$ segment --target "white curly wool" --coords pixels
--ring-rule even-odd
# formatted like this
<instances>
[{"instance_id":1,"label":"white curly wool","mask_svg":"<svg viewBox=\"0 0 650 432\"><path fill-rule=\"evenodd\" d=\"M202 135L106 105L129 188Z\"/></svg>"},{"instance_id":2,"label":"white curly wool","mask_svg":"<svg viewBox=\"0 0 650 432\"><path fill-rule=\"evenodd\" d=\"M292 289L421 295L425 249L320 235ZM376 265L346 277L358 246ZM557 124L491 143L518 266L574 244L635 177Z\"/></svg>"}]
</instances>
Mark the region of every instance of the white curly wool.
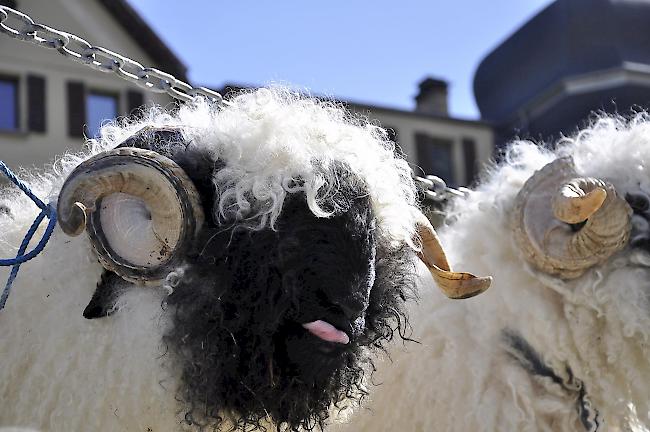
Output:
<instances>
[{"instance_id":1,"label":"white curly wool","mask_svg":"<svg viewBox=\"0 0 650 432\"><path fill-rule=\"evenodd\" d=\"M378 220L381 232L397 242L411 242L415 229L415 192L408 163L403 159L395 156L395 148L385 130L361 118L353 116L337 103L302 97L284 88L264 88L243 94L231 100L228 109L215 110L200 102L183 108L175 115L156 110L149 112L146 120L134 123L109 124L102 129L102 142L94 143L102 148L112 148L144 126L176 126L182 128L185 139L200 148L208 149L214 158L226 163L226 167L218 172L214 179L220 198L217 216L226 219L236 218L255 228L272 227L280 212L286 193L304 191L310 208L315 215L325 217L336 203L331 201L331 190L336 188L337 180L328 170L335 161L344 162L366 182Z\"/></svg>"},{"instance_id":2,"label":"white curly wool","mask_svg":"<svg viewBox=\"0 0 650 432\"><path fill-rule=\"evenodd\" d=\"M350 424L332 428L336 431L557 431L587 431L589 425L580 419L579 406L583 402L591 411L583 416L598 412L598 425L592 422L589 429L601 431L644 431L650 429L650 385L650 253L627 248L576 280L564 281L537 273L526 264L513 241L508 221L515 196L526 180L547 163L559 156L573 156L579 173L612 181L621 196L640 189L650 194L650 118L643 113L629 121L618 118L602 118L574 138L560 141L555 152L546 151L528 142L514 142L506 157L506 162L486 175L486 180L468 199L457 204L450 218L454 222L440 234L453 264L477 274L490 274L495 277L491 289L475 298L459 302L446 300L438 293L422 296L422 302L412 310L414 336L422 345L410 344L394 349L392 363L383 364L373 381L383 384L372 393L370 404L350 419ZM513 357L503 335L504 328L517 332L540 354L544 363L553 369L559 380L529 374ZM580 381L585 397L580 396Z\"/></svg>"},{"instance_id":3,"label":"white curly wool","mask_svg":"<svg viewBox=\"0 0 650 432\"><path fill-rule=\"evenodd\" d=\"M175 390L174 378L164 370L165 348L159 339L165 324L160 305L164 297L162 289L146 288L130 291L122 300L127 307L107 320L85 320L82 315L102 272L85 238L70 239L57 230L43 254L23 266L4 310L0 311L0 396L0 426L25 427L45 431L120 430L137 431L166 430L165 425L178 423L174 401L168 395ZM4 257L14 251L7 244L19 244L24 229L18 229L9 234L3 230L3 242L0 250ZM9 272L2 269L0 276L4 282Z\"/></svg>"},{"instance_id":4,"label":"white curly wool","mask_svg":"<svg viewBox=\"0 0 650 432\"><path fill-rule=\"evenodd\" d=\"M175 400L177 375L167 367L168 358L161 336L169 322L161 305L169 291L160 286L132 290L122 297L123 309L108 319L86 320L81 316L99 281L101 269L85 235L75 238L67 237L57 228L43 253L22 266L5 309L0 312L0 428L23 428L57 432L84 431L169 431L181 422L181 412ZM201 103L185 106L173 115L157 109L143 114L145 119L132 123L122 122L105 126L100 141L90 140L88 151L59 159L50 170L40 173L18 172L38 196L55 199L67 174L78 164L92 155L113 147L145 126L179 126L190 143L207 150L228 166L213 179L221 194L218 217L236 217L253 228L270 227L278 216L287 193L304 189L314 214L325 217L330 195L322 185L336 185L336 179L325 175L333 161L344 161L366 182L378 220L378 232L396 241L411 241L415 225L415 193L407 163L394 155L394 148L382 129L350 116L332 103L303 98L282 89L264 89L237 96L228 108L217 111ZM13 189L0 190L0 202L10 213L0 212L0 257L14 257L23 237L39 210L28 199ZM0 267L0 280L4 284L10 270Z\"/></svg>"}]
</instances>

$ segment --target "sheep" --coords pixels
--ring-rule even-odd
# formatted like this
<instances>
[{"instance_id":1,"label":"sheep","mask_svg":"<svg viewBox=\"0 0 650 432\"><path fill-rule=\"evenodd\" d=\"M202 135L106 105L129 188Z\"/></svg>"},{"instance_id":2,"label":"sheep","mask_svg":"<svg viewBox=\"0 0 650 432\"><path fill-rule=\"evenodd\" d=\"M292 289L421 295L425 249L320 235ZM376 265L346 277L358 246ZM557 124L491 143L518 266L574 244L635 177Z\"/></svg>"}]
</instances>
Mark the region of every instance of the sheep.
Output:
<instances>
[{"instance_id":1,"label":"sheep","mask_svg":"<svg viewBox=\"0 0 650 432\"><path fill-rule=\"evenodd\" d=\"M416 431L641 431L650 429L650 343L650 115L642 113L629 118L600 116L574 136L545 146L521 140L512 143L504 154L503 162L490 168L477 188L448 209L448 226L439 232L452 260L475 272L489 271L494 277L493 287L486 294L464 302L443 302L439 296L427 296L409 312L418 345L392 349L392 362L381 363L374 379L382 384L367 407L334 431L412 430Z\"/></svg>"},{"instance_id":2,"label":"sheep","mask_svg":"<svg viewBox=\"0 0 650 432\"><path fill-rule=\"evenodd\" d=\"M148 431L191 430L311 430L324 428L331 420L357 406L367 394L374 359L394 336L408 337L407 301L417 297L416 256L427 266L443 291L453 298L469 297L485 290L491 279L452 271L433 230L419 210L408 163L396 155L384 129L349 115L335 104L298 95L284 88L245 91L220 110L200 99L173 112L152 109L140 120L111 123L102 127L101 138L90 140L88 152L61 157L48 172L22 173L36 194L57 203L59 226L43 253L23 266L4 310L0 311L0 427L58 431L103 430ZM5 188L0 199L9 212L0 213L0 254L12 256L35 214L23 196Z\"/></svg>"}]
</instances>

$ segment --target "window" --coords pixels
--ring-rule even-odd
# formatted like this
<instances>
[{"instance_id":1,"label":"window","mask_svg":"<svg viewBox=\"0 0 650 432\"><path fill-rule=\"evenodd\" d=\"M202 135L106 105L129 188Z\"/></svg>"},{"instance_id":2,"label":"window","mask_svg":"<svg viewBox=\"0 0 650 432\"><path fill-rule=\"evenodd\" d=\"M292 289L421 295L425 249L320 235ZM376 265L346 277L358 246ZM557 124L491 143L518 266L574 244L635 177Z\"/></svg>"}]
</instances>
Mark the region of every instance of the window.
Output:
<instances>
[{"instance_id":1,"label":"window","mask_svg":"<svg viewBox=\"0 0 650 432\"><path fill-rule=\"evenodd\" d=\"M16 79L6 78L0 78L0 130L17 130L19 126L18 121L18 82Z\"/></svg>"},{"instance_id":2,"label":"window","mask_svg":"<svg viewBox=\"0 0 650 432\"><path fill-rule=\"evenodd\" d=\"M92 138L99 136L100 127L105 121L114 119L118 114L118 100L117 96L109 94L90 91L88 94L86 100L86 116L87 135Z\"/></svg>"},{"instance_id":3,"label":"window","mask_svg":"<svg viewBox=\"0 0 650 432\"><path fill-rule=\"evenodd\" d=\"M417 162L427 175L434 175L441 178L450 186L457 186L453 166L452 149L453 143L451 140L427 135L426 134L416 133L417 158Z\"/></svg>"}]
</instances>

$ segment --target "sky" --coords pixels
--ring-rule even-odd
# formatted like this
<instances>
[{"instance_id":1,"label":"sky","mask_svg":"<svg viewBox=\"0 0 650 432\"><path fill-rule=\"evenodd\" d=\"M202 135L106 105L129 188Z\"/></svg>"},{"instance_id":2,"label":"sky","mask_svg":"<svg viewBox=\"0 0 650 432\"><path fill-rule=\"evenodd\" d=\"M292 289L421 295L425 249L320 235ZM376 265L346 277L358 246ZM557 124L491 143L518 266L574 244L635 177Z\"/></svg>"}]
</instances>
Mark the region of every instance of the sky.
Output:
<instances>
[{"instance_id":1,"label":"sky","mask_svg":"<svg viewBox=\"0 0 650 432\"><path fill-rule=\"evenodd\" d=\"M227 83L246 85L284 84L319 95L336 97L345 100L404 109L413 109L419 82L429 75L449 82L449 111L454 118L479 119L480 115L474 100L472 86L474 73L483 57L539 11L553 1L549 0L311 0L230 0L128 0L187 67L191 84L218 87Z\"/></svg>"}]
</instances>

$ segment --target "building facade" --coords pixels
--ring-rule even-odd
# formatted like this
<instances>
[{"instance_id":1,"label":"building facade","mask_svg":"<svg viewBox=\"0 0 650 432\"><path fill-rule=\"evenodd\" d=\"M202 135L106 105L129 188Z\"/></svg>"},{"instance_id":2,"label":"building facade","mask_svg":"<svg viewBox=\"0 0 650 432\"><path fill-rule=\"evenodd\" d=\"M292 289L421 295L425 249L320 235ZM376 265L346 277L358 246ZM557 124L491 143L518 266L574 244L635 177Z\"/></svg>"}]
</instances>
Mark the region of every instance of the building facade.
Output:
<instances>
[{"instance_id":1,"label":"building facade","mask_svg":"<svg viewBox=\"0 0 650 432\"><path fill-rule=\"evenodd\" d=\"M101 123L116 117L128 115L142 105L151 104L167 105L172 102L167 95L148 92L110 73L101 73L65 58L54 50L50 50L0 35L0 158L12 167L41 167L65 152L78 150L83 146L84 138L95 136ZM452 186L469 185L492 154L494 141L491 127L485 122L456 119L449 116L447 109L447 84L443 81L427 78L421 83L414 110L403 110L343 101L353 111L365 116L387 129L418 174L436 174ZM186 69L182 63L124 0L0 0L0 4L20 10L36 21L83 38L93 45L98 45L136 60L146 67L156 67L187 82ZM14 28L20 24L15 20L6 23ZM231 86L221 90L225 94Z\"/></svg>"},{"instance_id":2,"label":"building facade","mask_svg":"<svg viewBox=\"0 0 650 432\"><path fill-rule=\"evenodd\" d=\"M414 110L401 110L379 106L346 102L347 107L352 111L365 116L386 128L408 160L417 175L432 174L441 178L450 186L469 186L474 182L482 169L491 158L494 150L494 136L492 126L485 122L453 118L449 116L447 109L447 85L444 81L427 78L420 83Z\"/></svg>"},{"instance_id":3,"label":"building facade","mask_svg":"<svg viewBox=\"0 0 650 432\"><path fill-rule=\"evenodd\" d=\"M94 137L101 122L119 116L125 116L142 105L155 104L165 105L171 102L169 96L148 92L112 74L99 72L65 58L57 52L0 35L0 158L12 167L40 167L52 161L55 156L82 148L85 136ZM36 21L62 31L72 33L88 41L134 59L146 67L155 67L169 72L185 80L186 68L124 0L0 0L0 4L15 8L29 15ZM7 21L8 26L18 26L17 20Z\"/></svg>"}]
</instances>

